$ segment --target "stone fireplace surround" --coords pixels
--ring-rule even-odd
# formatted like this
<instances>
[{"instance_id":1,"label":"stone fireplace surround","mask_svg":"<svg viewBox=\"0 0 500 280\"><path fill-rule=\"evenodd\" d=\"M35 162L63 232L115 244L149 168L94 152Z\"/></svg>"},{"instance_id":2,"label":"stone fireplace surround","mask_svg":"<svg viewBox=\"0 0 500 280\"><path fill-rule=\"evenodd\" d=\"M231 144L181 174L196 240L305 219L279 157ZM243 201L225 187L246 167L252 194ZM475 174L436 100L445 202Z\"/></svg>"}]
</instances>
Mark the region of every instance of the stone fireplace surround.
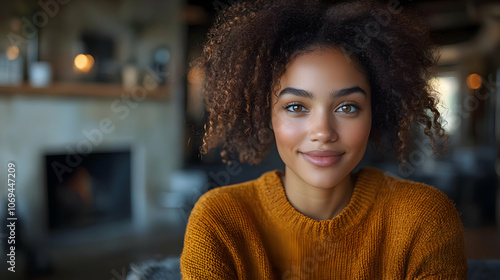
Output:
<instances>
[{"instance_id":1,"label":"stone fireplace surround","mask_svg":"<svg viewBox=\"0 0 500 280\"><path fill-rule=\"evenodd\" d=\"M169 183L170 173L180 168L182 161L182 143L183 139L181 106L176 105L177 98L168 102L144 100L134 108L129 108L129 114L122 118L111 110L112 99L86 98L58 98L17 95L0 97L0 128L3 132L0 136L0 152L3 166L7 166L7 162L14 161L17 166L17 180L16 184L17 212L20 221L23 243L41 257L48 256L53 248L74 244L81 244L107 238L111 239L121 235L143 235L155 226L168 223L156 200L157 194L170 189ZM131 193L132 215L131 222L119 223L114 226L107 225L75 233L52 236L48 232L47 201L44 170L44 155L54 153L63 154L69 152L68 148L78 149L78 147L91 147L93 152L118 150L129 146L132 156ZM89 132L102 130L102 138L89 138ZM6 201L6 192L0 192L0 200ZM0 176L6 180L6 173Z\"/></svg>"}]
</instances>

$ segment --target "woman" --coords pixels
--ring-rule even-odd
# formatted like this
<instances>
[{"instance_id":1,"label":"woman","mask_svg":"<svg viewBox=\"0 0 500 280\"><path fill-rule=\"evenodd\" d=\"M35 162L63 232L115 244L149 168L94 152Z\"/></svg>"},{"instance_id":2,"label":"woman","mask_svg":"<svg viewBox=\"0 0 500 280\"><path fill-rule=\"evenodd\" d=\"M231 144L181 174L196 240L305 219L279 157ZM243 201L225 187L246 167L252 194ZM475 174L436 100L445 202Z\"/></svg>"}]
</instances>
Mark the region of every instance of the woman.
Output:
<instances>
[{"instance_id":1,"label":"woman","mask_svg":"<svg viewBox=\"0 0 500 280\"><path fill-rule=\"evenodd\" d=\"M436 107L437 101L428 83L435 60L434 51L423 23L393 2L384 5L366 1L353 1L336 3L289 1L255 1L236 4L224 12L209 33L200 65L205 72L205 91L208 116L202 152L221 144L223 160L256 163L264 156L270 145L269 132L273 135L281 158L285 164L285 171L270 171L253 181L211 190L198 200L189 218L181 261L183 279L465 279L467 269L461 220L453 204L444 194L433 187L392 177L374 168L365 168L353 173L364 154L369 139L379 143L392 143L396 155L403 161L410 148L415 129L420 124L434 148L445 136Z\"/></svg>"}]
</instances>

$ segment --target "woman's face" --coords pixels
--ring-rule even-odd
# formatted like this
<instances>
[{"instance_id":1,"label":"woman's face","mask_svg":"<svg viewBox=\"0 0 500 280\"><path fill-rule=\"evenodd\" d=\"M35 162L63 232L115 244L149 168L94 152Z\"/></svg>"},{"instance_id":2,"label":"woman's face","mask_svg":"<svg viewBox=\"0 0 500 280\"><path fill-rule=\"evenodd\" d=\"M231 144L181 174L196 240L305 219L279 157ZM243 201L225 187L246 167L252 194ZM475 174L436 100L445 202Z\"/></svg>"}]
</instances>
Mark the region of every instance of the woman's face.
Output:
<instances>
[{"instance_id":1,"label":"woman's face","mask_svg":"<svg viewBox=\"0 0 500 280\"><path fill-rule=\"evenodd\" d=\"M279 90L272 97L272 124L279 154L286 166L287 177L291 175L314 187L321 188L329 188L335 186L348 178L349 174L361 160L365 152L370 132L372 116L371 111L371 97L370 86L367 78L354 61L350 60L339 51L334 49L323 49L309 52L298 57L289 65L280 80Z\"/></svg>"}]
</instances>

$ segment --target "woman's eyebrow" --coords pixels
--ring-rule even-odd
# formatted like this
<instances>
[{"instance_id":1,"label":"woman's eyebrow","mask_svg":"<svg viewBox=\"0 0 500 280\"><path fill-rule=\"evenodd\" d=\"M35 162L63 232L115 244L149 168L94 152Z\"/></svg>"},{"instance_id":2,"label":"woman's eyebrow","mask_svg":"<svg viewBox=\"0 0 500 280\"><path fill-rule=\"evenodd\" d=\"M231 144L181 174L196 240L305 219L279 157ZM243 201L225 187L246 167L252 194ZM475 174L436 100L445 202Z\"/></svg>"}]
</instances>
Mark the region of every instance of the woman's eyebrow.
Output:
<instances>
[{"instance_id":1,"label":"woman's eyebrow","mask_svg":"<svg viewBox=\"0 0 500 280\"><path fill-rule=\"evenodd\" d=\"M366 93L363 89L358 86L354 86L354 87L347 88L338 90L333 92L331 95L332 98L336 98L346 96L355 93L361 93L365 95L366 95Z\"/></svg>"},{"instance_id":2,"label":"woman's eyebrow","mask_svg":"<svg viewBox=\"0 0 500 280\"><path fill-rule=\"evenodd\" d=\"M347 88L338 90L331 93L331 98L336 98L346 96L355 93L361 93L365 95L366 95L366 93L363 89L358 86L354 86L354 87ZM298 89L290 87L288 87L284 89L278 94L278 97L283 96L281 95L289 94L297 96L304 97L311 99L313 99L313 94L307 91L302 89Z\"/></svg>"},{"instance_id":3,"label":"woman's eyebrow","mask_svg":"<svg viewBox=\"0 0 500 280\"><path fill-rule=\"evenodd\" d=\"M305 90L293 88L292 87L288 87L284 89L278 94L278 97L281 97L282 95L289 94L297 96L304 97L311 99L313 99L313 95L309 92Z\"/></svg>"}]
</instances>

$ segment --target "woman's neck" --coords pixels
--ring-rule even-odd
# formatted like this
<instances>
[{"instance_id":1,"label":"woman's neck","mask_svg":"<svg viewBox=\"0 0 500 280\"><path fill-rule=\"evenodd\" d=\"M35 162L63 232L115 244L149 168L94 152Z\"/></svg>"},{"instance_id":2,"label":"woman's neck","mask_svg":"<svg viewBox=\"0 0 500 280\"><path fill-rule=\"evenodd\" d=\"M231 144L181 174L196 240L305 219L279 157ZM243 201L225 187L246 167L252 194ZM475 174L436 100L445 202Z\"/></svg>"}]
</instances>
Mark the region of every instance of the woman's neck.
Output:
<instances>
[{"instance_id":1,"label":"woman's neck","mask_svg":"<svg viewBox=\"0 0 500 280\"><path fill-rule=\"evenodd\" d=\"M291 204L296 210L309 217L316 220L328 220L333 218L342 212L343 209L349 204L353 191L353 183L349 174L340 182L336 185L329 188L316 188L306 183L291 170L287 168L282 180L287 198Z\"/></svg>"}]
</instances>

